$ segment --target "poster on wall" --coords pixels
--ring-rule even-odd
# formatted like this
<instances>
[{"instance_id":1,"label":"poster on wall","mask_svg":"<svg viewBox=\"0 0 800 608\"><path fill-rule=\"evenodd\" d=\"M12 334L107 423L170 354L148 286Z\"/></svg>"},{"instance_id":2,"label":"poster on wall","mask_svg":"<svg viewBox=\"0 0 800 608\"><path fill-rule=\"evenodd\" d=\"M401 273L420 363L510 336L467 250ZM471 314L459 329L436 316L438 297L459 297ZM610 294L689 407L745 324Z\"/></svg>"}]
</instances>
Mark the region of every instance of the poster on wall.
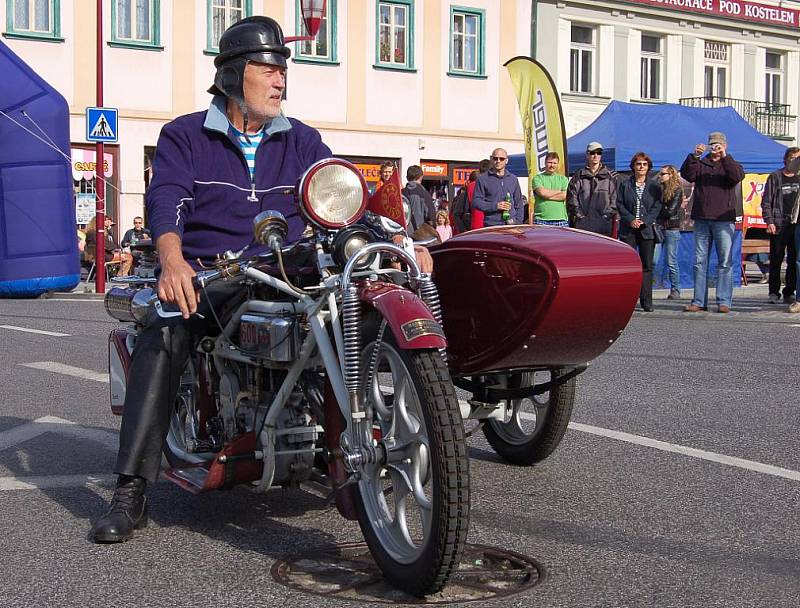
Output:
<instances>
[{"instance_id":1,"label":"poster on wall","mask_svg":"<svg viewBox=\"0 0 800 608\"><path fill-rule=\"evenodd\" d=\"M85 225L96 215L96 198L94 193L76 193L75 197L76 217L76 223L79 225Z\"/></svg>"}]
</instances>

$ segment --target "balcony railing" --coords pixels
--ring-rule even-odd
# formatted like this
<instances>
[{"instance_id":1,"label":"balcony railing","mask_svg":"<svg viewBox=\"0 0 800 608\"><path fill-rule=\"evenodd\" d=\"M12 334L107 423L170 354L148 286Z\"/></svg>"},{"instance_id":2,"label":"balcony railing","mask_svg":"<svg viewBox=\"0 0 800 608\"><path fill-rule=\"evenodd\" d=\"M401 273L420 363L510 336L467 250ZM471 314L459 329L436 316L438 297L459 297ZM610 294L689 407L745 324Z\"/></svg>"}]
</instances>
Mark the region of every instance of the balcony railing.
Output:
<instances>
[{"instance_id":1,"label":"balcony railing","mask_svg":"<svg viewBox=\"0 0 800 608\"><path fill-rule=\"evenodd\" d=\"M787 104L779 104L732 98L712 96L713 97L697 97L683 98L679 100L680 104L691 107L710 108L731 106L750 124L761 133L773 138L794 138L793 125L796 116L789 114L790 106Z\"/></svg>"}]
</instances>

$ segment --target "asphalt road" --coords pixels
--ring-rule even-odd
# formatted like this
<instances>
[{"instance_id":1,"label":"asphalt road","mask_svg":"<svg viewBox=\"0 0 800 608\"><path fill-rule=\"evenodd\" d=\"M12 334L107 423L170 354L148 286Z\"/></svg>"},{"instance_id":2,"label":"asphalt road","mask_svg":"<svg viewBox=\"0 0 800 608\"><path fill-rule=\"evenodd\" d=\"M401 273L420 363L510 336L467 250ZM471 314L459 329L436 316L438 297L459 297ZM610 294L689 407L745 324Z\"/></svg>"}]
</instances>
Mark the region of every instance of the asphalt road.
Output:
<instances>
[{"instance_id":1,"label":"asphalt road","mask_svg":"<svg viewBox=\"0 0 800 608\"><path fill-rule=\"evenodd\" d=\"M797 365L800 316L765 304L765 289L755 286L738 291L731 315L680 313L681 302L656 301L656 313L636 313L624 336L579 379L573 427L556 453L537 468L517 468L502 463L478 434L470 439L472 486L470 542L507 548L533 557L547 570L542 582L525 593L489 603L500 606L598 606L797 607L800 603L800 439L797 402ZM304 594L275 583L269 571L276 559L336 543L362 540L357 525L343 520L318 497L298 490L276 490L264 496L241 490L195 497L166 482L151 488L151 524L132 541L118 546L95 546L85 539L91 521L104 512L110 493L118 419L110 413L104 382L107 332L115 325L96 300L28 300L0 300L0 551L0 599L4 608L18 606L335 606L343 601ZM95 380L68 375L56 363L99 373ZM28 333L19 327L64 335ZM591 293L586 296L587 315L591 315Z\"/></svg>"}]
</instances>

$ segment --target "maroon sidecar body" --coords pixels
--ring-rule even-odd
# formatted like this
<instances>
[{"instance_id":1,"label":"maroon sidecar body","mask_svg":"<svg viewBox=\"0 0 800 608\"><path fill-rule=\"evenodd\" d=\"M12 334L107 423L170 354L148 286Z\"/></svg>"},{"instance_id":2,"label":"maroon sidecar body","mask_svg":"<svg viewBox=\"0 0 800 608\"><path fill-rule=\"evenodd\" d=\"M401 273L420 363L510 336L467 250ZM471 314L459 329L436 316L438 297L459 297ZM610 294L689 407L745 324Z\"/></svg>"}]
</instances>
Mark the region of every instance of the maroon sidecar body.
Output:
<instances>
[{"instance_id":1,"label":"maroon sidecar body","mask_svg":"<svg viewBox=\"0 0 800 608\"><path fill-rule=\"evenodd\" d=\"M640 259L632 248L616 240L575 229L528 225L487 228L459 235L432 249L436 281L443 309L443 325L447 336L449 366L454 377L512 370L539 369L563 369L585 364L605 351L619 336L631 318L639 294L642 274Z\"/></svg>"}]
</instances>

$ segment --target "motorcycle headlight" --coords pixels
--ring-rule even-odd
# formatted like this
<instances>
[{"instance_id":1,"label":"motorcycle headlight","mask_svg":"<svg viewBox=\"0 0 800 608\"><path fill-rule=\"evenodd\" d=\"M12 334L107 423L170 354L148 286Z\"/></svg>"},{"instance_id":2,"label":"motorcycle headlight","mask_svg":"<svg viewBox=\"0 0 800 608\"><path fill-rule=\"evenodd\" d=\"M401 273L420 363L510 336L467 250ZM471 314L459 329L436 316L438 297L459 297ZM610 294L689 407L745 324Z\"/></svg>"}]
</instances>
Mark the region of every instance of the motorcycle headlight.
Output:
<instances>
[{"instance_id":1,"label":"motorcycle headlight","mask_svg":"<svg viewBox=\"0 0 800 608\"><path fill-rule=\"evenodd\" d=\"M333 230L351 225L363 215L367 204L367 187L361 173L350 163L341 159L324 159L311 166L301 178L299 187L301 207L305 216L314 224L324 229Z\"/></svg>"},{"instance_id":2,"label":"motorcycle headlight","mask_svg":"<svg viewBox=\"0 0 800 608\"><path fill-rule=\"evenodd\" d=\"M375 238L370 231L360 226L352 226L339 231L333 241L332 246L332 253L334 260L338 266L344 267L348 260L354 256L361 248L370 243L375 241ZM354 267L358 270L362 270L370 266L375 260L377 253L374 253L361 259Z\"/></svg>"}]
</instances>

